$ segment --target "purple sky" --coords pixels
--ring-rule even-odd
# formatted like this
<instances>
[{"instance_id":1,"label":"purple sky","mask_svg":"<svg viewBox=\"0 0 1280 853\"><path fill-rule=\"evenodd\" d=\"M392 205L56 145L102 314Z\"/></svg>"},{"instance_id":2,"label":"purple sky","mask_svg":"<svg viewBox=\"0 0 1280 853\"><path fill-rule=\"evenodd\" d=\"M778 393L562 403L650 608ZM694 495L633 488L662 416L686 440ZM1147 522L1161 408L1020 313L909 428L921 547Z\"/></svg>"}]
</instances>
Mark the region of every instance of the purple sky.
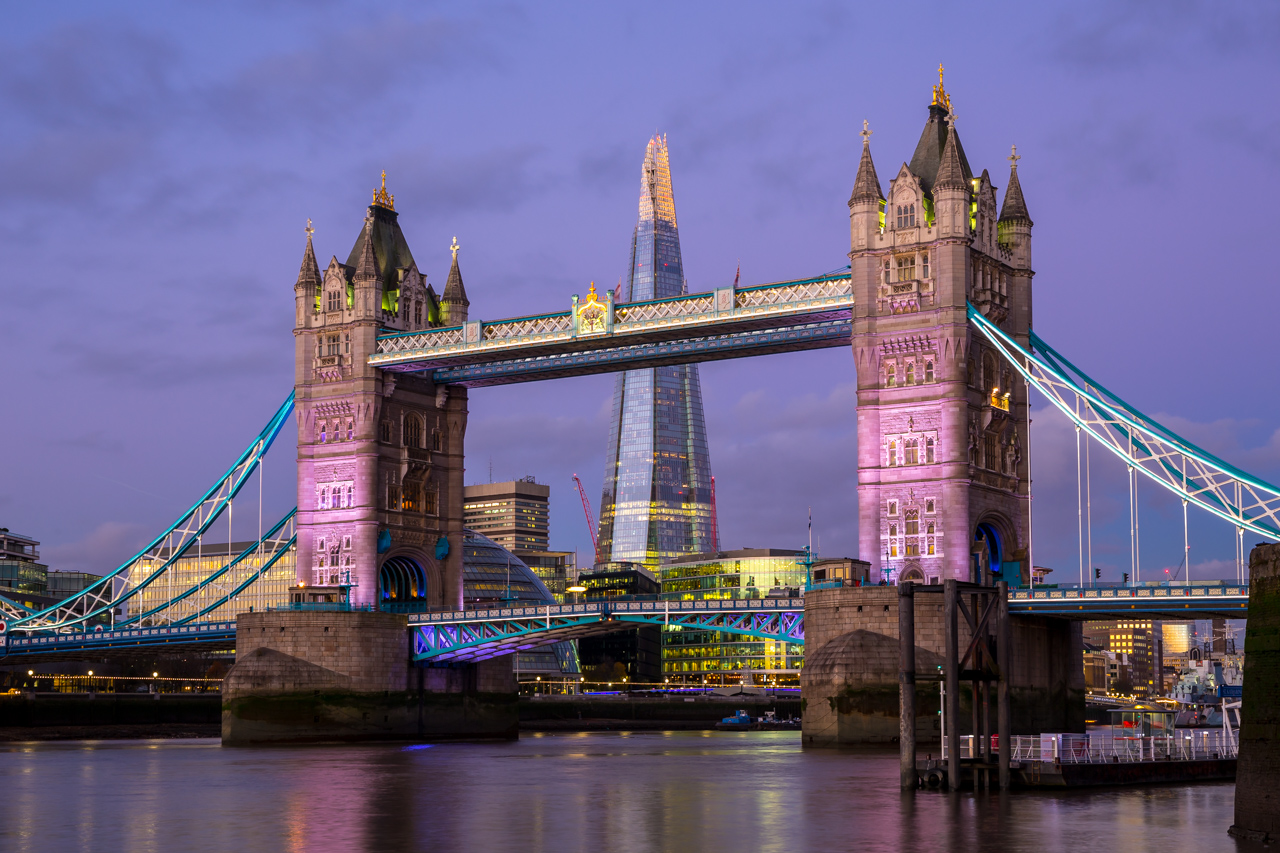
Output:
<instances>
[{"instance_id":1,"label":"purple sky","mask_svg":"<svg viewBox=\"0 0 1280 853\"><path fill-rule=\"evenodd\" d=\"M878 171L886 181L910 155L923 123L940 61L974 170L990 169L1003 197L1009 143L1018 143L1022 184L1035 222L1036 331L1133 404L1260 477L1280 481L1280 395L1276 395L1277 264L1272 222L1261 215L1280 191L1280 122L1275 111L1280 10L1268 3L1125 2L1038 4L657 4L350 4L275 0L173 12L169 4L29 4L8 11L0 46L0 250L5 258L0 366L7 404L0 426L0 524L36 537L53 568L107 571L158 532L222 472L287 394L292 377L293 288L310 216L321 261L347 256L382 168L418 264L441 289L455 233L474 319L563 309L592 280L612 285L626 267L645 141L656 129L668 134L686 274L694 291L729 283L740 259L744 284L814 275L843 265L848 247L847 207L863 118L870 120ZM824 555L856 554L854 363L845 350L703 364L701 372L724 547L800 547L809 504ZM598 506L612 376L472 391L467 482L532 475L552 486L552 546L588 552L589 541L569 475L579 472ZM1065 421L1045 412L1032 435L1036 488L1036 562L1077 577L1074 438ZM1129 561L1122 467L1094 453L1095 562L1114 580ZM1142 487L1143 575L1150 579L1182 557L1179 504ZM1200 577L1232 574L1233 531L1202 514L1192 522L1192 570ZM266 513L275 518L293 503L291 434L268 461Z\"/></svg>"}]
</instances>

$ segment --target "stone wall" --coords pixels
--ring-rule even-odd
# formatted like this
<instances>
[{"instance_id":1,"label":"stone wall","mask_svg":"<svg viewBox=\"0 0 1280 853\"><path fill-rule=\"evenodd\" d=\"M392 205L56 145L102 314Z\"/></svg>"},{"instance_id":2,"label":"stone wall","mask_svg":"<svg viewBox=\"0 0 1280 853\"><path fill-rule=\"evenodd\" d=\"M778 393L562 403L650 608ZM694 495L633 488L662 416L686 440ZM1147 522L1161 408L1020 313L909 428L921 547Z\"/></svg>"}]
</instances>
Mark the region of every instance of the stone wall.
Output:
<instances>
[{"instance_id":1,"label":"stone wall","mask_svg":"<svg viewBox=\"0 0 1280 853\"><path fill-rule=\"evenodd\" d=\"M811 591L805 596L806 663L801 675L804 743L807 747L855 743L895 742L898 735L898 588L875 586ZM1084 731L1084 687L1080 623L1041 617L1013 617L1010 689L1013 734ZM945 652L942 588L932 587L938 592L919 591L915 598L916 664L918 676L939 671ZM940 698L937 680L917 683L917 737L920 742L940 740ZM971 708L968 688L962 684L960 732L971 733ZM960 619L959 638L963 648L970 638L964 620Z\"/></svg>"},{"instance_id":2,"label":"stone wall","mask_svg":"<svg viewBox=\"0 0 1280 853\"><path fill-rule=\"evenodd\" d=\"M273 611L240 615L237 624L237 659L223 683L222 736L225 745L338 741L514 737L519 732L515 688L509 656L475 664L428 667L412 666L407 616L374 612Z\"/></svg>"},{"instance_id":3,"label":"stone wall","mask_svg":"<svg viewBox=\"0 0 1280 853\"><path fill-rule=\"evenodd\" d=\"M1234 823L1230 830L1232 835L1257 841L1274 843L1280 839L1280 543L1255 546L1250 555L1250 594L1245 639L1244 677Z\"/></svg>"}]
</instances>

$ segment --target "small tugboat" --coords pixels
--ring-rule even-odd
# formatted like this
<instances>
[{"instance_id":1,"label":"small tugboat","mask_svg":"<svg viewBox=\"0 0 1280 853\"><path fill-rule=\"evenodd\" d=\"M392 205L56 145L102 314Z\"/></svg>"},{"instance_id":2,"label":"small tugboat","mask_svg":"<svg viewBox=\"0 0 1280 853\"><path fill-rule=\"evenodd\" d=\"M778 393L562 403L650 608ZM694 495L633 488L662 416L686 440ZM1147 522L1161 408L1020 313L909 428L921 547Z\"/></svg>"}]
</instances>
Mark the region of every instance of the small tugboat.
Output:
<instances>
[{"instance_id":1,"label":"small tugboat","mask_svg":"<svg viewBox=\"0 0 1280 853\"><path fill-rule=\"evenodd\" d=\"M766 711L760 718L753 718L743 709L739 709L734 715L723 718L714 728L721 731L763 731L796 730L800 728L800 721L789 719L782 720L778 719L775 711Z\"/></svg>"},{"instance_id":2,"label":"small tugboat","mask_svg":"<svg viewBox=\"0 0 1280 853\"><path fill-rule=\"evenodd\" d=\"M739 709L733 715L723 718L719 723L714 726L716 730L741 731L751 730L753 722L752 718L745 709Z\"/></svg>"}]
</instances>

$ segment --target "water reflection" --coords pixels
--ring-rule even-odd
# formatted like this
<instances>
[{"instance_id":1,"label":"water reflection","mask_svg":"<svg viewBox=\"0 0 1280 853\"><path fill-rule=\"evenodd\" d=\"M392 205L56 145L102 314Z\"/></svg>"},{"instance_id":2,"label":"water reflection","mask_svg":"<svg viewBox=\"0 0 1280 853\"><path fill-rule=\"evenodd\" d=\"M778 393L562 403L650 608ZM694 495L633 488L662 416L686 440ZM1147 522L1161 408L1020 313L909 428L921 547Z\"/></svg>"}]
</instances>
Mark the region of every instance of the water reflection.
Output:
<instances>
[{"instance_id":1,"label":"water reflection","mask_svg":"<svg viewBox=\"0 0 1280 853\"><path fill-rule=\"evenodd\" d=\"M1231 820L1233 785L1223 784L1082 792L958 795L927 793L903 796L898 790L895 753L803 752L796 733L593 733L526 737L517 743L305 748L265 750L223 749L213 741L59 743L0 746L0 849L8 851L89 850L165 851L435 851L778 851L1051 851L1197 849L1233 849L1225 831Z\"/></svg>"}]
</instances>

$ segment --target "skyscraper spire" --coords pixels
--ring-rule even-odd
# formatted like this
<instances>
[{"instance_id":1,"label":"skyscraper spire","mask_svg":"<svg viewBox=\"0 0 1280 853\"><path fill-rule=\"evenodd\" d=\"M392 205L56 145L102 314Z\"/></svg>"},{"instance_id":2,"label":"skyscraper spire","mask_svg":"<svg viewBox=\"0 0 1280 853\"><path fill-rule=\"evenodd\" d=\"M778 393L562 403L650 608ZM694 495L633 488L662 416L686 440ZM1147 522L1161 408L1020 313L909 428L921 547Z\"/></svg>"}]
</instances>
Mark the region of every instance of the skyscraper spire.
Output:
<instances>
[{"instance_id":1,"label":"skyscraper spire","mask_svg":"<svg viewBox=\"0 0 1280 853\"><path fill-rule=\"evenodd\" d=\"M868 122L864 119L863 130L859 133L863 138L863 148L851 197L849 201L849 206L862 201L878 202L884 198L872 158L869 146L869 139L873 132L869 129Z\"/></svg>"},{"instance_id":2,"label":"skyscraper spire","mask_svg":"<svg viewBox=\"0 0 1280 853\"><path fill-rule=\"evenodd\" d=\"M682 365L626 371L617 377L604 481L598 539L600 560L636 562L655 570L662 559L714 550L710 468L697 365ZM630 267L621 284L622 303L681 296L685 288L666 138L655 134L648 142L643 163L638 219L632 238Z\"/></svg>"},{"instance_id":3,"label":"skyscraper spire","mask_svg":"<svg viewBox=\"0 0 1280 853\"><path fill-rule=\"evenodd\" d=\"M1025 202L1018 177L1017 162L1021 157L1017 153L1016 145L1014 145L1009 159L1011 163L1011 172L1009 182L999 217L1000 222L1017 219L1025 219L1030 225L1031 221Z\"/></svg>"}]
</instances>

